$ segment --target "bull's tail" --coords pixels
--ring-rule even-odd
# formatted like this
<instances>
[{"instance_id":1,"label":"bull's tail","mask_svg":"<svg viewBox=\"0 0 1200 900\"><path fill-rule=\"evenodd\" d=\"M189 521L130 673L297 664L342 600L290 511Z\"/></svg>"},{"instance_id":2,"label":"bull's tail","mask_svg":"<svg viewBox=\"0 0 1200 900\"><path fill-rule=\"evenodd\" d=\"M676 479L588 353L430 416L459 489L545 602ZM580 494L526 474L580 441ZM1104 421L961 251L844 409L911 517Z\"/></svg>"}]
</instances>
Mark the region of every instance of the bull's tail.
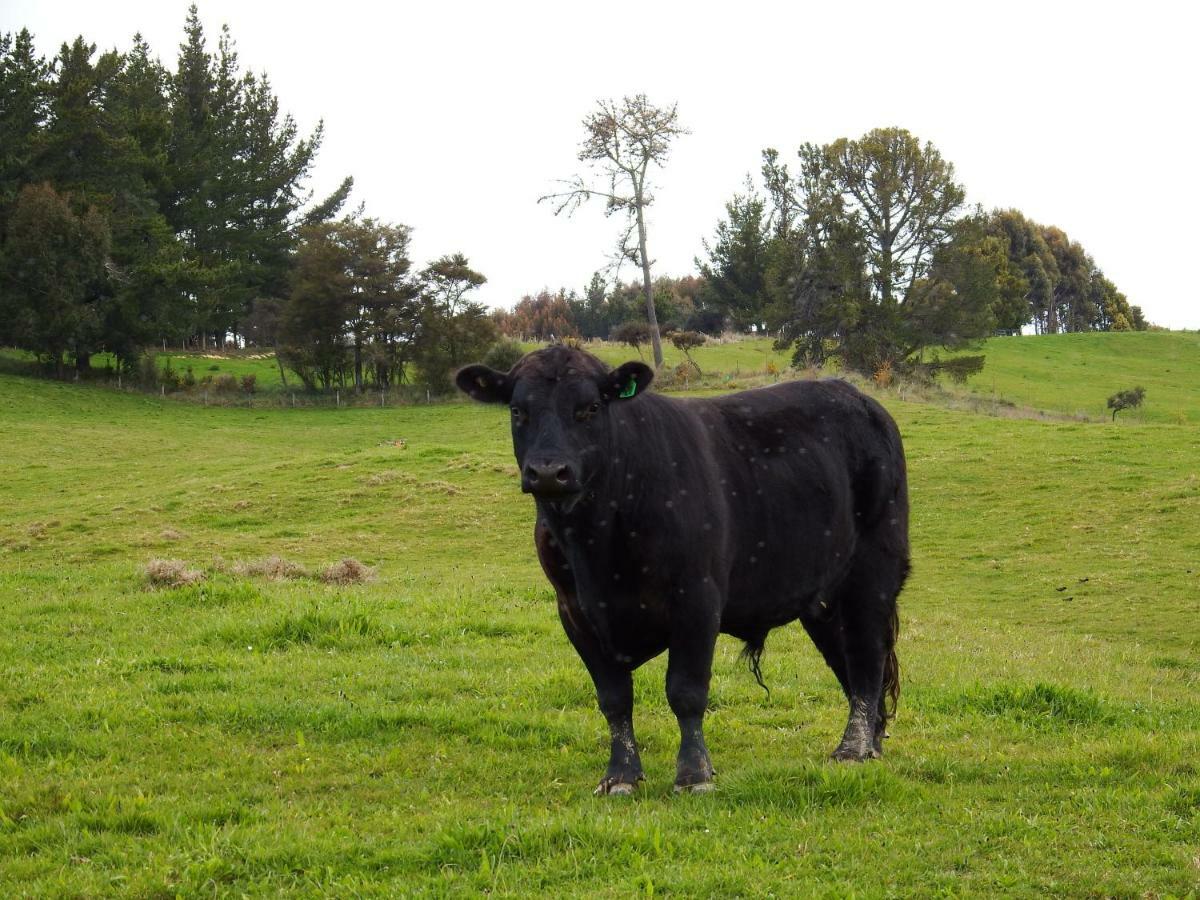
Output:
<instances>
[{"instance_id":1,"label":"bull's tail","mask_svg":"<svg viewBox=\"0 0 1200 900\"><path fill-rule=\"evenodd\" d=\"M891 613L888 623L887 645L888 653L884 664L883 683L883 695L885 699L885 714L887 720L895 717L900 691L900 667L895 648L899 635L900 627L897 604L893 601ZM907 579L909 564L905 561L901 585Z\"/></svg>"},{"instance_id":2,"label":"bull's tail","mask_svg":"<svg viewBox=\"0 0 1200 900\"><path fill-rule=\"evenodd\" d=\"M750 670L759 686L763 688L769 697L770 691L763 678L761 668L761 658L765 648L766 632L746 640L739 657L747 661Z\"/></svg>"}]
</instances>

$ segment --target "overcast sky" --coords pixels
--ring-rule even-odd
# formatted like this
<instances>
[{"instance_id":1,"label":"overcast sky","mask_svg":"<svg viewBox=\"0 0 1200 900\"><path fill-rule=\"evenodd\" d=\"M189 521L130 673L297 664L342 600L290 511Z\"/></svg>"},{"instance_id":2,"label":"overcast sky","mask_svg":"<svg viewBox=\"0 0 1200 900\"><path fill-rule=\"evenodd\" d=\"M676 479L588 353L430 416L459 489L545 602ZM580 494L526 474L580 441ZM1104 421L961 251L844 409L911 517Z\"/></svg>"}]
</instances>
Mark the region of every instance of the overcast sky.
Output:
<instances>
[{"instance_id":1,"label":"overcast sky","mask_svg":"<svg viewBox=\"0 0 1200 900\"><path fill-rule=\"evenodd\" d=\"M1154 323L1200 329L1200 293L1194 273L1200 182L1196 177L1200 74L1196 3L1006 3L996 4L909 2L820 4L604 2L314 3L202 0L199 13L214 44L221 23L229 23L244 66L269 73L283 106L307 129L324 117L327 133L311 185L321 195L350 173L369 214L413 227L416 264L460 250L490 279L479 296L491 306L507 306L542 287L582 289L593 271L604 266L618 229L597 207L561 219L535 200L576 170L581 121L598 98L643 92L655 103L678 102L681 120L693 133L679 141L660 181L651 217L650 250L657 274L689 274L730 197L759 166L761 149L775 146L787 160L801 142L860 136L872 127L898 125L931 142L953 163L972 203L1019 209L1041 223L1058 225L1088 250L1104 271ZM127 49L136 30L173 69L188 4L182 0L0 0L0 32L29 26L44 54L79 33L102 48Z\"/></svg>"}]
</instances>

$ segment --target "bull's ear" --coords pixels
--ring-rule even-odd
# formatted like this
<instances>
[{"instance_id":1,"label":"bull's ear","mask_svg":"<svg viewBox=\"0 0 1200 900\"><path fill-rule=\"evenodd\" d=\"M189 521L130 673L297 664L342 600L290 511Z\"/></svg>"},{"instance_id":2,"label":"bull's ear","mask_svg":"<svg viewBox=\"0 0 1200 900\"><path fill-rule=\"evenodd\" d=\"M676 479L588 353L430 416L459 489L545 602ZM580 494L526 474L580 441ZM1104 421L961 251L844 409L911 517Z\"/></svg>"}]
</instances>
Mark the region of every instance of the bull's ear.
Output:
<instances>
[{"instance_id":1,"label":"bull's ear","mask_svg":"<svg viewBox=\"0 0 1200 900\"><path fill-rule=\"evenodd\" d=\"M647 389L653 380L654 372L650 367L640 362L627 362L609 373L605 378L602 388L602 393L606 400L614 400L629 399L639 395Z\"/></svg>"},{"instance_id":2,"label":"bull's ear","mask_svg":"<svg viewBox=\"0 0 1200 900\"><path fill-rule=\"evenodd\" d=\"M513 382L507 375L480 364L460 368L455 377L457 387L477 401L489 403L508 403L512 397Z\"/></svg>"}]
</instances>

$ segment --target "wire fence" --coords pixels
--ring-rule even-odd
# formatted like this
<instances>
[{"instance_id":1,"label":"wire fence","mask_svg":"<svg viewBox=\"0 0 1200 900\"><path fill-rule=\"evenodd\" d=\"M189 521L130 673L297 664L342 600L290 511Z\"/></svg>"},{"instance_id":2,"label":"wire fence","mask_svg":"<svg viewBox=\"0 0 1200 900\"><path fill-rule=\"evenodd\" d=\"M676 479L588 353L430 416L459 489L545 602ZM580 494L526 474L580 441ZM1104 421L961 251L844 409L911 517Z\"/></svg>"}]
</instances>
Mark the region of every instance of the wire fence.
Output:
<instances>
[{"instance_id":1,"label":"wire fence","mask_svg":"<svg viewBox=\"0 0 1200 900\"><path fill-rule=\"evenodd\" d=\"M358 391L352 385L314 390L269 386L245 390L240 385L201 383L191 385L147 384L136 377L96 370L82 376L71 369L60 377L40 363L0 357L0 372L133 395L159 398L202 406L237 408L288 409L348 409L400 407L444 403L459 399L453 394L437 394L427 388L411 384L395 385L385 388L369 385Z\"/></svg>"}]
</instances>

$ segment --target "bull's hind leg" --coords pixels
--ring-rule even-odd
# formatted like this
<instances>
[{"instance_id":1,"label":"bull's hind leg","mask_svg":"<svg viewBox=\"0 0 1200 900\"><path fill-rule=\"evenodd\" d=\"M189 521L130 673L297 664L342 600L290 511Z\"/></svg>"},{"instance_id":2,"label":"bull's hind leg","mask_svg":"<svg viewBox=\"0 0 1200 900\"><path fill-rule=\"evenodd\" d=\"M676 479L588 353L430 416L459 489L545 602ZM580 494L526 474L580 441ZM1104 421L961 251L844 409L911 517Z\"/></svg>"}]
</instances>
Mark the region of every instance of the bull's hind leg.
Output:
<instances>
[{"instance_id":1,"label":"bull's hind leg","mask_svg":"<svg viewBox=\"0 0 1200 900\"><path fill-rule=\"evenodd\" d=\"M898 669L894 649L897 633L896 602L907 571L907 560L877 554L872 556L860 551L860 557L838 593L836 608L837 635L843 647L845 666L842 674L831 664L843 685L850 706L848 722L841 741L831 756L842 761L859 761L880 756L888 716L887 701L898 693Z\"/></svg>"}]
</instances>

